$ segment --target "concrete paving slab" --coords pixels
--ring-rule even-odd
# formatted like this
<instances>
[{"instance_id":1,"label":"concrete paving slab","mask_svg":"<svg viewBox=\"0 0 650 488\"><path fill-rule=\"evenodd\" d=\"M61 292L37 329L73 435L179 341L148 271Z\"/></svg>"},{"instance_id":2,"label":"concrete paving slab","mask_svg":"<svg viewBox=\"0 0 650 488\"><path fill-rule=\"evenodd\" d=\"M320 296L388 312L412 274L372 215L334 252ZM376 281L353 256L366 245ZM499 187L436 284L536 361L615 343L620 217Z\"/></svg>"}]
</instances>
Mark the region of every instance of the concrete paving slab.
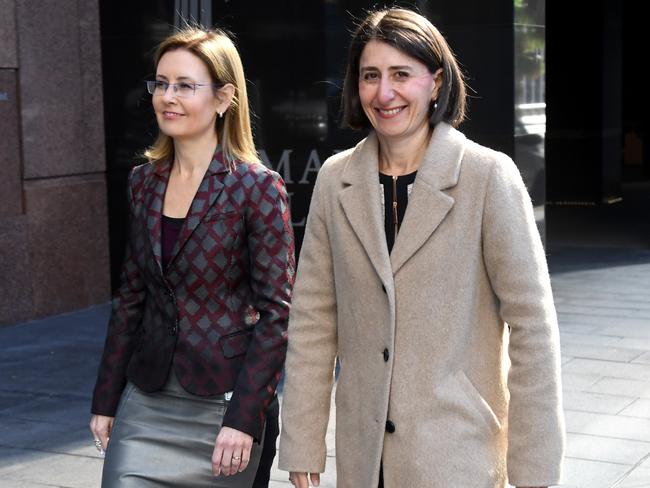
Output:
<instances>
[{"instance_id":1,"label":"concrete paving slab","mask_svg":"<svg viewBox=\"0 0 650 488\"><path fill-rule=\"evenodd\" d=\"M622 362L631 362L643 355L645 351L641 349L634 349L606 346L586 345L571 343L565 343L562 347L562 354L582 359L589 359Z\"/></svg>"},{"instance_id":2,"label":"concrete paving slab","mask_svg":"<svg viewBox=\"0 0 650 488\"><path fill-rule=\"evenodd\" d=\"M630 466L621 464L611 463L589 460L570 458L566 458L564 465L564 483L560 486L563 488L608 488L613 487L615 483L629 471Z\"/></svg>"},{"instance_id":3,"label":"concrete paving slab","mask_svg":"<svg viewBox=\"0 0 650 488\"><path fill-rule=\"evenodd\" d=\"M633 363L646 364L650 364L650 352L646 352L640 356L632 361Z\"/></svg>"},{"instance_id":4,"label":"concrete paving slab","mask_svg":"<svg viewBox=\"0 0 650 488\"><path fill-rule=\"evenodd\" d=\"M615 395L620 395L628 397L646 398L650 398L650 382L631 379L624 379L604 377L599 380L585 389L586 392L601 393Z\"/></svg>"},{"instance_id":5,"label":"concrete paving slab","mask_svg":"<svg viewBox=\"0 0 650 488\"><path fill-rule=\"evenodd\" d=\"M646 459L625 476L614 488L646 488L650 487L650 454Z\"/></svg>"},{"instance_id":6,"label":"concrete paving slab","mask_svg":"<svg viewBox=\"0 0 650 488\"><path fill-rule=\"evenodd\" d=\"M597 461L634 466L646 457L650 451L650 442L644 442L621 439L615 439L591 435L575 434L567 434L567 447L566 456L573 458L587 460Z\"/></svg>"},{"instance_id":7,"label":"concrete paving slab","mask_svg":"<svg viewBox=\"0 0 650 488\"><path fill-rule=\"evenodd\" d=\"M650 399L637 399L631 404L620 412L619 415L624 416L636 417L641 418L650 419Z\"/></svg>"},{"instance_id":8,"label":"concrete paving slab","mask_svg":"<svg viewBox=\"0 0 650 488\"><path fill-rule=\"evenodd\" d=\"M565 365L564 370L569 374L573 373L578 374L584 371L588 371L592 374L596 374L605 377L640 380L645 381L650 381L650 369L646 365L638 364L621 363L617 362L577 358Z\"/></svg>"},{"instance_id":9,"label":"concrete paving slab","mask_svg":"<svg viewBox=\"0 0 650 488\"><path fill-rule=\"evenodd\" d=\"M99 485L98 481L101 477L102 459L92 457L51 453L46 456L36 456L28 457L29 461L25 460L15 463L11 466L0 469L0 482L9 488L13 482L32 482L55 486L63 486L73 488L87 488Z\"/></svg>"},{"instance_id":10,"label":"concrete paving slab","mask_svg":"<svg viewBox=\"0 0 650 488\"><path fill-rule=\"evenodd\" d=\"M593 393L583 391L569 390L565 390L563 394L564 409L569 410L595 413L618 414L627 407L637 401L636 397L630 397L624 396Z\"/></svg>"},{"instance_id":11,"label":"concrete paving slab","mask_svg":"<svg viewBox=\"0 0 650 488\"><path fill-rule=\"evenodd\" d=\"M617 439L641 441L650 443L650 420L638 418L585 412L565 411L567 430L568 433L587 434Z\"/></svg>"}]
</instances>

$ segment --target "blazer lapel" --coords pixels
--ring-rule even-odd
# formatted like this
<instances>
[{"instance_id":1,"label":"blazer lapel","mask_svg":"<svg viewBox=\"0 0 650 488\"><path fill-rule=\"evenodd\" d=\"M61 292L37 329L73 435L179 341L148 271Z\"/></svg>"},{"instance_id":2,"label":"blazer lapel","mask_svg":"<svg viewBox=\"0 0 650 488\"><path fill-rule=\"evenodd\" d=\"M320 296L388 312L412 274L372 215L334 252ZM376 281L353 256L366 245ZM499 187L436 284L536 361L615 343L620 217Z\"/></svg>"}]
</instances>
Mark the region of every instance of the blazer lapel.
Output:
<instances>
[{"instance_id":1,"label":"blazer lapel","mask_svg":"<svg viewBox=\"0 0 650 488\"><path fill-rule=\"evenodd\" d=\"M223 153L219 147L206 172L194 198L183 225L180 231L179 236L174 246L168 267L169 268L185 245L207 212L212 206L223 189L224 183L218 175L228 173L228 166L224 160Z\"/></svg>"},{"instance_id":2,"label":"blazer lapel","mask_svg":"<svg viewBox=\"0 0 650 488\"><path fill-rule=\"evenodd\" d=\"M171 163L162 161L164 162L150 163L155 165L152 176L146 184L144 200L146 216L146 224L151 245L155 259L159 268L162 272L161 229L161 218L165 192L169 179Z\"/></svg>"},{"instance_id":3,"label":"blazer lapel","mask_svg":"<svg viewBox=\"0 0 650 488\"><path fill-rule=\"evenodd\" d=\"M453 206L454 199L442 191L456 185L459 177L462 158L466 140L464 135L445 123L437 123L416 178L404 219L397 237L390 257L393 275L397 272L406 262L426 241L442 222Z\"/></svg>"},{"instance_id":4,"label":"blazer lapel","mask_svg":"<svg viewBox=\"0 0 650 488\"><path fill-rule=\"evenodd\" d=\"M381 209L378 173L378 145L376 135L372 133L356 147L343 172L342 181L345 186L339 193L339 200L346 216L382 282L387 289L393 289L393 282L388 253Z\"/></svg>"}]
</instances>

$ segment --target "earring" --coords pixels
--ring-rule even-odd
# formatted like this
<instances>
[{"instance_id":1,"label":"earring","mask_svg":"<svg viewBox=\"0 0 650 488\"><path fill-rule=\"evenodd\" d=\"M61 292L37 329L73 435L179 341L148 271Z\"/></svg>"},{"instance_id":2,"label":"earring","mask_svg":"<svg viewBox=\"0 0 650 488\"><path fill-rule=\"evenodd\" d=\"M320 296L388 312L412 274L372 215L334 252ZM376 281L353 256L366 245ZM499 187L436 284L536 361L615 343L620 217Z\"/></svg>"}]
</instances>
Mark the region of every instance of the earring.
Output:
<instances>
[{"instance_id":1,"label":"earring","mask_svg":"<svg viewBox=\"0 0 650 488\"><path fill-rule=\"evenodd\" d=\"M220 112L219 110L218 114L219 118L222 118L223 116L223 112Z\"/></svg>"},{"instance_id":2,"label":"earring","mask_svg":"<svg viewBox=\"0 0 650 488\"><path fill-rule=\"evenodd\" d=\"M434 100L434 105L433 103L434 108L434 111L437 110L438 103L437 100Z\"/></svg>"}]
</instances>

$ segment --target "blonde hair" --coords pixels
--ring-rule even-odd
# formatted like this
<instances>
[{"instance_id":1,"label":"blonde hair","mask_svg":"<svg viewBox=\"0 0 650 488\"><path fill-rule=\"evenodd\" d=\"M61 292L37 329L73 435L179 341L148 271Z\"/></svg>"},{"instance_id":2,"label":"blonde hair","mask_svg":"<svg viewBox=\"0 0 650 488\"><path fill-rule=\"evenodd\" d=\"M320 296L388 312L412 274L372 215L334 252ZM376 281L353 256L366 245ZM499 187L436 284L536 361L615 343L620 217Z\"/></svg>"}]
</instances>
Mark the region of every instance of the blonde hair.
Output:
<instances>
[{"instance_id":1,"label":"blonde hair","mask_svg":"<svg viewBox=\"0 0 650 488\"><path fill-rule=\"evenodd\" d=\"M206 66L214 83L223 84L232 84L236 89L230 106L222 116L217 118L215 128L220 145L226 160L230 163L239 160L251 163L260 161L253 140L246 84L242 63L235 45L225 32L217 29L209 30L188 26L172 34L159 45L153 58L156 68L163 55L171 50L182 49L187 50L202 60ZM156 142L143 153L150 162L173 159L174 153L173 139L159 131Z\"/></svg>"}]
</instances>

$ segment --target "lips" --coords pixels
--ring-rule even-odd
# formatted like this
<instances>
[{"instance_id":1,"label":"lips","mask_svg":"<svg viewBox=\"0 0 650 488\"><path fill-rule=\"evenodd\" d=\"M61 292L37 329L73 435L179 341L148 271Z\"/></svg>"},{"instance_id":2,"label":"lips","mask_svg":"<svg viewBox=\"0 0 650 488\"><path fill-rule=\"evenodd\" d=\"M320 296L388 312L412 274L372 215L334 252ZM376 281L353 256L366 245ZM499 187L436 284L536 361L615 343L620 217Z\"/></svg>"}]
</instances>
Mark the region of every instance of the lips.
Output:
<instances>
[{"instance_id":1,"label":"lips","mask_svg":"<svg viewBox=\"0 0 650 488\"><path fill-rule=\"evenodd\" d=\"M168 111L163 111L162 114L164 119L176 119L181 117L185 115L180 113Z\"/></svg>"},{"instance_id":2,"label":"lips","mask_svg":"<svg viewBox=\"0 0 650 488\"><path fill-rule=\"evenodd\" d=\"M406 106L402 106L400 107L396 107L388 109L384 109L376 108L375 109L379 116L383 118L391 118L397 115L406 108Z\"/></svg>"}]
</instances>

